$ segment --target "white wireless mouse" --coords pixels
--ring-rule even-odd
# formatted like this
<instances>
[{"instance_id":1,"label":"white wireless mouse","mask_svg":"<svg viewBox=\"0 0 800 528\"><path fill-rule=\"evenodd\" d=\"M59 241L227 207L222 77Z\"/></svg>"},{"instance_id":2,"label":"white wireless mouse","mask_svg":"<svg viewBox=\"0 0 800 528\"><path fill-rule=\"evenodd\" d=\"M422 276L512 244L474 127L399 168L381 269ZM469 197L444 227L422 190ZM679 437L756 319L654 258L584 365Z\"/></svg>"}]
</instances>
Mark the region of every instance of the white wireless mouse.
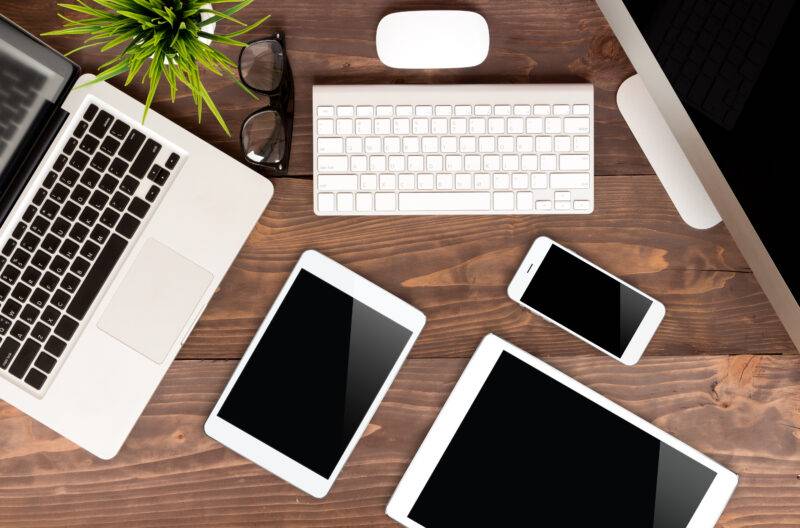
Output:
<instances>
[{"instance_id":1,"label":"white wireless mouse","mask_svg":"<svg viewBox=\"0 0 800 528\"><path fill-rule=\"evenodd\" d=\"M488 53L489 45L489 34L487 22L480 14L468 11L450 10L427 10L398 12L387 15L379 23L376 36L377 53L381 61L389 67L409 69L460 68L476 66L484 61Z\"/></svg>"}]
</instances>

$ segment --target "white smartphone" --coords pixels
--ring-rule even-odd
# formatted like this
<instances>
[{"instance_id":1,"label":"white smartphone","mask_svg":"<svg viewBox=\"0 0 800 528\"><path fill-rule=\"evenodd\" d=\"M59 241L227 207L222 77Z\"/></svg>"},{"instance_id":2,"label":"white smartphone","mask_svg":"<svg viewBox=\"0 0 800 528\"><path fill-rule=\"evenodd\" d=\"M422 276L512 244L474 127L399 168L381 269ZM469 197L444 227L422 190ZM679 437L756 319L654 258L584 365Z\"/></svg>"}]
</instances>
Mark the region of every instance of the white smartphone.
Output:
<instances>
[{"instance_id":1,"label":"white smartphone","mask_svg":"<svg viewBox=\"0 0 800 528\"><path fill-rule=\"evenodd\" d=\"M663 304L547 237L539 237L534 242L508 287L508 294L511 299L603 352L627 365L637 363L666 313Z\"/></svg>"}]
</instances>

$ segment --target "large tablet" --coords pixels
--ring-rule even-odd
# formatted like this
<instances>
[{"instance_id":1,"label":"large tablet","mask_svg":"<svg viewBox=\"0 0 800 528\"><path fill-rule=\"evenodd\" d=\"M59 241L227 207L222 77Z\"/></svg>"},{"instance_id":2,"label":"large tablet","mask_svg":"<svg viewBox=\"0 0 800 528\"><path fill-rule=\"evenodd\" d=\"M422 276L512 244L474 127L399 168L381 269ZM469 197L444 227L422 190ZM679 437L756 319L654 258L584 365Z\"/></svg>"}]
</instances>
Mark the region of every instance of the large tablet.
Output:
<instances>
[{"instance_id":1,"label":"large tablet","mask_svg":"<svg viewBox=\"0 0 800 528\"><path fill-rule=\"evenodd\" d=\"M712 527L722 512L737 483L737 476L692 448L559 371L490 333L480 344L400 482L386 509L388 515L406 526L416 528L437 528L455 526L610 526L645 528Z\"/></svg>"},{"instance_id":2,"label":"large tablet","mask_svg":"<svg viewBox=\"0 0 800 528\"><path fill-rule=\"evenodd\" d=\"M424 325L425 318L422 312L332 260L315 251L306 251L299 260L240 362L205 425L207 434L238 453L315 497L322 497L327 493L362 434Z\"/></svg>"}]
</instances>

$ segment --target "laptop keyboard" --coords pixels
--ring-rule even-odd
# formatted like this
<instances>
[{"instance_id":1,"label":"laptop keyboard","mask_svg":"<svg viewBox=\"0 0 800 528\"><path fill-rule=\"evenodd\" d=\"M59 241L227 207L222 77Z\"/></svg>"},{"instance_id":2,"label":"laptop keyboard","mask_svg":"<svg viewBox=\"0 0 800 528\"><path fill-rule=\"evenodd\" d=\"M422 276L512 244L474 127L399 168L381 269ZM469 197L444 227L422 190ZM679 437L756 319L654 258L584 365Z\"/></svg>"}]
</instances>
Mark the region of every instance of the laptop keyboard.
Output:
<instances>
[{"instance_id":1,"label":"laptop keyboard","mask_svg":"<svg viewBox=\"0 0 800 528\"><path fill-rule=\"evenodd\" d=\"M138 129L113 115L114 111L90 103L68 140L0 251L0 370L16 378L35 391L41 391L64 358L68 345L124 251L145 220L156 199L180 160L179 154L162 152L164 146L148 135L146 129Z\"/></svg>"}]
</instances>

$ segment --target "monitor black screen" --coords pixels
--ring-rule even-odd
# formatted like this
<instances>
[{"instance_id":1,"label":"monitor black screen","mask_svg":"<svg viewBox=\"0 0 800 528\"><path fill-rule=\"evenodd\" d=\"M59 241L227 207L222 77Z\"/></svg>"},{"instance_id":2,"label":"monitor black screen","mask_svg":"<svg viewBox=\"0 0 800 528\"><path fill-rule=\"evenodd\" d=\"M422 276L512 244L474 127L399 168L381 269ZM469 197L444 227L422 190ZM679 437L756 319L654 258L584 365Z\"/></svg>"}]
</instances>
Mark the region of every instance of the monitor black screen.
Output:
<instances>
[{"instance_id":1,"label":"monitor black screen","mask_svg":"<svg viewBox=\"0 0 800 528\"><path fill-rule=\"evenodd\" d=\"M798 9L794 0L771 0L724 2L708 0L623 0L626 6L720 168L795 298L800 300L800 277L794 245L795 203L800 192L800 180L792 161L796 149L794 127L800 118L800 105L793 102L796 95L793 77L797 56Z\"/></svg>"}]
</instances>

